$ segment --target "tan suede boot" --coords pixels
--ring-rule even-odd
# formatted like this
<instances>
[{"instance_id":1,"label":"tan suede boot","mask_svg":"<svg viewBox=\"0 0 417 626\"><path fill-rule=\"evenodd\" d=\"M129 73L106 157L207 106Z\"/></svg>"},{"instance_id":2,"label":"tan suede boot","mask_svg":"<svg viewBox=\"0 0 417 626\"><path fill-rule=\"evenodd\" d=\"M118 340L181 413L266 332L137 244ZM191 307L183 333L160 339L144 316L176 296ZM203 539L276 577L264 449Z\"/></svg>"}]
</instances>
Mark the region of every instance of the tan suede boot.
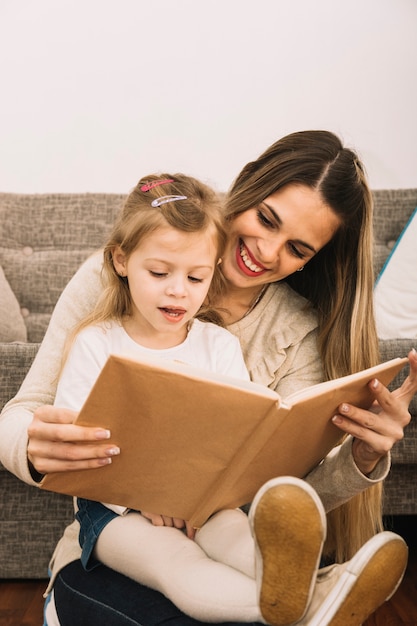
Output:
<instances>
[{"instance_id":1,"label":"tan suede boot","mask_svg":"<svg viewBox=\"0 0 417 626\"><path fill-rule=\"evenodd\" d=\"M306 615L301 621L297 622L297 626L359 626L380 606L394 594L401 582L407 565L408 553L407 545L401 537L391 532L386 531L378 534L369 540L356 554L351 560L341 565L330 566L319 571L313 597Z\"/></svg>"},{"instance_id":2,"label":"tan suede boot","mask_svg":"<svg viewBox=\"0 0 417 626\"><path fill-rule=\"evenodd\" d=\"M269 481L259 490L254 499L249 514L249 521L255 542L256 572L260 611L266 623L276 626L291 624L303 618L308 608L315 586L317 573L326 532L326 516L320 499L314 489L304 481L293 477L280 477Z\"/></svg>"}]
</instances>

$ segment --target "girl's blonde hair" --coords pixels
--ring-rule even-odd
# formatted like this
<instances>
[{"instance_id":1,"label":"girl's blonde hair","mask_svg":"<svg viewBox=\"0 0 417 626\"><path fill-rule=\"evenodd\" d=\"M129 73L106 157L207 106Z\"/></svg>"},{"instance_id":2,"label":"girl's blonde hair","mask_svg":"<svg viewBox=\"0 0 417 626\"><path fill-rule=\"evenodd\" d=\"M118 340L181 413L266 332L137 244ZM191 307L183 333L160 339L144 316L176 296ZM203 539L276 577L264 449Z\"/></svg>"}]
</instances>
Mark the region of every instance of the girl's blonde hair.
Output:
<instances>
[{"instance_id":1,"label":"girl's blonde hair","mask_svg":"<svg viewBox=\"0 0 417 626\"><path fill-rule=\"evenodd\" d=\"M183 232L193 233L198 232L205 233L214 240L216 247L216 267L206 300L195 317L222 325L222 319L214 306L214 302L224 289L224 280L217 266L225 247L227 239L225 228L224 211L219 197L213 189L194 178L180 173L176 174L161 173L148 175L141 179L128 196L111 231L103 252L103 280L105 287L92 313L85 318L75 329L72 338L83 328L92 324L105 322L109 320L121 320L132 313L132 302L127 278L118 274L113 263L113 251L117 245L128 258L136 250L145 237L159 229L169 226ZM168 196L178 196L174 200L163 202L157 200Z\"/></svg>"},{"instance_id":2,"label":"girl's blonde hair","mask_svg":"<svg viewBox=\"0 0 417 626\"><path fill-rule=\"evenodd\" d=\"M372 227L373 203L363 166L355 152L343 146L339 138L328 131L304 131L286 136L272 145L256 160L246 165L232 186L226 204L226 217L231 220L237 215L257 205L270 195L289 184L305 185L319 192L325 202L341 220L341 225L332 240L307 263L303 272L296 272L286 279L292 288L310 301L318 313L319 347L326 379L337 378L379 363L379 349L373 310L373 250ZM350 558L369 537L382 529L382 488L379 484L368 489L328 515L329 529L325 551L340 561Z\"/></svg>"}]
</instances>

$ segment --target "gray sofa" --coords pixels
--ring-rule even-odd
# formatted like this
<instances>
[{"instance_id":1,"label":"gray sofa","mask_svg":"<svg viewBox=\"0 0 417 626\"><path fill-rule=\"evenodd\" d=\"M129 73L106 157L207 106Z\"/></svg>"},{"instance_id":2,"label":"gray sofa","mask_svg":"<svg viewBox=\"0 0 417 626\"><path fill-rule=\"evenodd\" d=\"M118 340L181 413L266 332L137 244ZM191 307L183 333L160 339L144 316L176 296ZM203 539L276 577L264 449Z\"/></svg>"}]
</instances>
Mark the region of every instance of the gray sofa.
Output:
<instances>
[{"instance_id":1,"label":"gray sofa","mask_svg":"<svg viewBox=\"0 0 417 626\"><path fill-rule=\"evenodd\" d=\"M125 196L112 194L81 194L27 195L2 193L0 197L0 271L0 312L0 409L16 393L35 356L53 308L63 288L83 260L102 244ZM66 524L72 519L72 503L70 498L38 490L23 483L4 469L0 463L0 578L43 578L47 576L48 562L57 540ZM393 454L393 468L386 483L384 512L389 516L417 514L417 425L412 422L403 441L397 445ZM417 189L375 191L375 265L378 272L398 236L417 204ZM405 355L413 345L413 339L380 341L382 360ZM417 413L417 402L415 397L410 409L414 417ZM397 386L404 379L404 372L395 382Z\"/></svg>"}]
</instances>

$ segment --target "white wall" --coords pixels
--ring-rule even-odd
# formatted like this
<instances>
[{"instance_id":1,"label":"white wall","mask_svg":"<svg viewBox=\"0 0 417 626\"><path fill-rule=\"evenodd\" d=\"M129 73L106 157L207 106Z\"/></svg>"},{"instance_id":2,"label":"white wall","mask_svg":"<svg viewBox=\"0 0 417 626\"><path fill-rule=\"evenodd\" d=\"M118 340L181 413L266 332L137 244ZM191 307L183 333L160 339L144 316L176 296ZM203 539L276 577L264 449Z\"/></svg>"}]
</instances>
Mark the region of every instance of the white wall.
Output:
<instances>
[{"instance_id":1,"label":"white wall","mask_svg":"<svg viewBox=\"0 0 417 626\"><path fill-rule=\"evenodd\" d=\"M0 191L25 192L126 192L146 173L163 170L182 171L205 179L220 189L226 189L242 166L279 137L291 131L309 128L326 128L336 132L350 145L356 147L365 162L373 188L417 187L417 0L0 0Z\"/></svg>"}]
</instances>

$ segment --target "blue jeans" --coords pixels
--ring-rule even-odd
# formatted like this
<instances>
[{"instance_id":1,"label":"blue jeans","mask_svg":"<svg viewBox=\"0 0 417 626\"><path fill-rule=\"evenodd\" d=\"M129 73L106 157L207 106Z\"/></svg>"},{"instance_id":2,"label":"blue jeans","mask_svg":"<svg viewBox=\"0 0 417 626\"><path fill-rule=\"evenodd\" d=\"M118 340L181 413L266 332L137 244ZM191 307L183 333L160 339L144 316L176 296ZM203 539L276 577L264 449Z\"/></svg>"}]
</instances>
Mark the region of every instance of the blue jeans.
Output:
<instances>
[{"instance_id":1,"label":"blue jeans","mask_svg":"<svg viewBox=\"0 0 417 626\"><path fill-rule=\"evenodd\" d=\"M102 565L87 572L80 561L74 561L60 571L54 585L55 604L61 626L210 626L183 614L173 603L160 593L142 585ZM219 626L238 626L238 623L228 622Z\"/></svg>"},{"instance_id":2,"label":"blue jeans","mask_svg":"<svg viewBox=\"0 0 417 626\"><path fill-rule=\"evenodd\" d=\"M99 502L78 498L77 501L78 509L76 517L80 524L79 542L82 549L81 562L86 570L90 570L102 564L94 557L93 552L97 539L103 529L113 519L119 516Z\"/></svg>"}]
</instances>

